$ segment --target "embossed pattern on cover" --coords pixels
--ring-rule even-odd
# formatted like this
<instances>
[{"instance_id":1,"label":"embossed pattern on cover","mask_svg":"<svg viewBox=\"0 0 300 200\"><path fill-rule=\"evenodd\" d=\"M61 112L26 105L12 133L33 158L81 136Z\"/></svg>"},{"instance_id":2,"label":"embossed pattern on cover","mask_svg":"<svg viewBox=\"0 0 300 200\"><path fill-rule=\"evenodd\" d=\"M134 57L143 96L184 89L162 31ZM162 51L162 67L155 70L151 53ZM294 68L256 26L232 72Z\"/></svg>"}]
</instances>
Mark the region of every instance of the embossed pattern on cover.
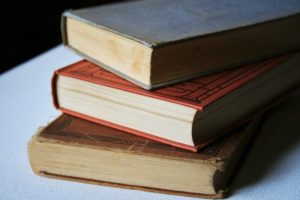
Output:
<instances>
[{"instance_id":1,"label":"embossed pattern on cover","mask_svg":"<svg viewBox=\"0 0 300 200\"><path fill-rule=\"evenodd\" d=\"M241 67L228 70L182 83L151 91L147 91L124 79L100 67L85 60L83 60L68 66L57 71L56 74L72 77L90 82L138 94L160 99L191 107L199 110L203 110L207 106L250 81L254 79L258 76L277 66L282 62L287 60L291 55L284 55L261 62ZM54 97L56 96L55 91L55 87L52 87ZM55 76L52 83L55 84ZM57 103L55 102L56 107L58 107Z\"/></svg>"}]
</instances>

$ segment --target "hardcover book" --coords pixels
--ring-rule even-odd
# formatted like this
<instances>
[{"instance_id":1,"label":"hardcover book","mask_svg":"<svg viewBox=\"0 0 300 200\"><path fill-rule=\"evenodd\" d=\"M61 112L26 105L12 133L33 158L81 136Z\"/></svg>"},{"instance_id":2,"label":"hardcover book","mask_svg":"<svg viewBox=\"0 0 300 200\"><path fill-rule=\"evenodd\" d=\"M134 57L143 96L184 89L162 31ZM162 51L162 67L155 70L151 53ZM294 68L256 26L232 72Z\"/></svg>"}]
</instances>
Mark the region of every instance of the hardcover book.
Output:
<instances>
[{"instance_id":1,"label":"hardcover book","mask_svg":"<svg viewBox=\"0 0 300 200\"><path fill-rule=\"evenodd\" d=\"M64 44L79 53L87 59L128 80L146 89L151 89L171 84L214 72L283 53L300 48L300 0L275 0L271 1L249 0L191 0L187 1L177 0L153 0L151 1L132 1L75 10L66 11L62 17L62 33Z\"/></svg>"},{"instance_id":2,"label":"hardcover book","mask_svg":"<svg viewBox=\"0 0 300 200\"><path fill-rule=\"evenodd\" d=\"M62 115L44 128L39 129L38 133L31 140L28 150L30 161L33 171L39 175L57 178L117 187L150 191L189 196L213 198L218 198L223 197L228 188L228 184L237 164L242 156L244 150L257 129L260 122L259 118L248 125L244 125L235 130L229 135L204 148L199 153L194 153L132 135L121 131L74 117L66 115Z\"/></svg>"},{"instance_id":3,"label":"hardcover book","mask_svg":"<svg viewBox=\"0 0 300 200\"><path fill-rule=\"evenodd\" d=\"M241 122L246 120L254 114L267 108L299 84L300 80L300 57L299 53L281 56L233 69L152 91L145 90L111 73L100 67L85 60L72 64L55 72L53 79L53 98L55 106L65 113L141 136L189 150L194 151L220 136Z\"/></svg>"}]
</instances>

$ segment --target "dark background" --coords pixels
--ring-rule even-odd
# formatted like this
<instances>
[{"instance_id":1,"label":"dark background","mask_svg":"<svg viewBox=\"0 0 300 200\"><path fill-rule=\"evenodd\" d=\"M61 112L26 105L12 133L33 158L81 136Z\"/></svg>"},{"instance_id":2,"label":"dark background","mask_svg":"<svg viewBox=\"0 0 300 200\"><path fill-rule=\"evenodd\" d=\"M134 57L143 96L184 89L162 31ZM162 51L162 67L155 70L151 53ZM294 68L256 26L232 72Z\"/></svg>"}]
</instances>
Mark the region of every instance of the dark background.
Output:
<instances>
[{"instance_id":1,"label":"dark background","mask_svg":"<svg viewBox=\"0 0 300 200\"><path fill-rule=\"evenodd\" d=\"M67 9L73 9L97 5L111 3L117 1L105 0L69 0L53 1L49 0L45 1L32 1L13 1L2 3L0 12L1 20L0 36L1 40L1 53L0 74L25 61L61 43L60 26L60 18L63 11Z\"/></svg>"}]
</instances>

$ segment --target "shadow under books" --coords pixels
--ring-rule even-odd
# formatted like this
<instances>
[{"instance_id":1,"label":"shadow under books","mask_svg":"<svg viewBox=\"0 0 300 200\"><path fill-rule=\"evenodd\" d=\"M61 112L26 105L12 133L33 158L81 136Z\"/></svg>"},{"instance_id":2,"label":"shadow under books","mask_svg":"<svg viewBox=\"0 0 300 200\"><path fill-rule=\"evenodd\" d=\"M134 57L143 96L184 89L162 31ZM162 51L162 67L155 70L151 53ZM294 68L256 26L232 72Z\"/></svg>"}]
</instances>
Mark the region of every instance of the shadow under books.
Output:
<instances>
[{"instance_id":1,"label":"shadow under books","mask_svg":"<svg viewBox=\"0 0 300 200\"><path fill-rule=\"evenodd\" d=\"M272 171L278 167L278 163L282 162L283 158L291 152L295 146L300 143L300 125L299 127L300 119L300 89L299 89L267 113L266 118L262 126L252 144L251 150L247 152L244 161L239 167L237 175L234 178L231 184L232 189L232 193L236 192L240 189L258 183L269 176Z\"/></svg>"}]
</instances>

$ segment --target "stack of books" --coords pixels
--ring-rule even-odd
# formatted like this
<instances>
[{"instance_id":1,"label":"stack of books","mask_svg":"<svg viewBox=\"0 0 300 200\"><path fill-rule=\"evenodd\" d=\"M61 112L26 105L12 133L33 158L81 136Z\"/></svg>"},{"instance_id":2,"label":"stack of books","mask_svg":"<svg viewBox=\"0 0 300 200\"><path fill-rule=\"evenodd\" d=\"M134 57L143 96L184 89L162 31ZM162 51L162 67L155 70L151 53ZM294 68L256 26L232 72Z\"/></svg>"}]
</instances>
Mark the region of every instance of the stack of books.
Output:
<instances>
[{"instance_id":1,"label":"stack of books","mask_svg":"<svg viewBox=\"0 0 300 200\"><path fill-rule=\"evenodd\" d=\"M62 37L65 45L86 59L54 71L52 82L53 105L64 113L47 126L39 128L29 144L29 158L33 171L39 175L111 186L181 195L214 198L223 197L226 193L230 179L261 122L261 114L284 97L300 83L300 55L297 51L300 46L300 1L280 0L275 3L268 1L210 1L133 1L76 10L66 11L62 16Z\"/></svg>"}]
</instances>

